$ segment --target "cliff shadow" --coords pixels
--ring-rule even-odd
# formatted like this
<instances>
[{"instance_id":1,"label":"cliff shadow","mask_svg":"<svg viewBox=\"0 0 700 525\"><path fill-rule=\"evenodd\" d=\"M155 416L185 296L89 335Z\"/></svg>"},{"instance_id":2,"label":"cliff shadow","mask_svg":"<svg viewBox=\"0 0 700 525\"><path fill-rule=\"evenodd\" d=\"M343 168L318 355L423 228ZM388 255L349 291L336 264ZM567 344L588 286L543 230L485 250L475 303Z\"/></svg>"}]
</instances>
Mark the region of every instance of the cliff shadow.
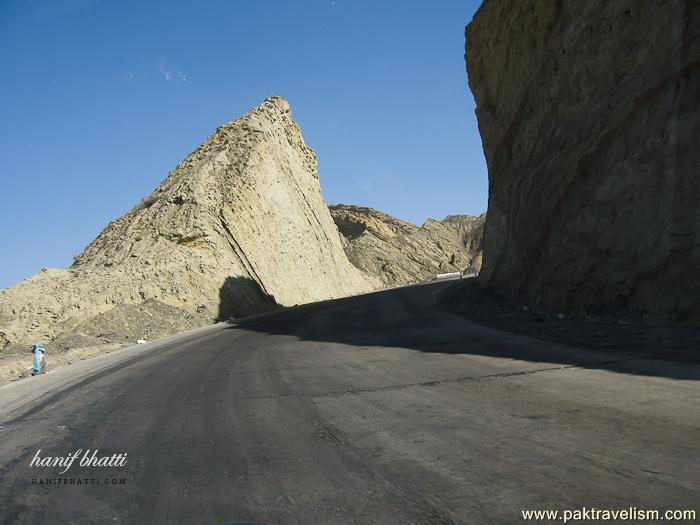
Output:
<instances>
[{"instance_id":1,"label":"cliff shadow","mask_svg":"<svg viewBox=\"0 0 700 525\"><path fill-rule=\"evenodd\" d=\"M248 277L231 276L226 278L219 292L219 304L217 318L220 321L226 321L233 318L249 316L254 314L273 311L280 308L273 295L266 293L262 288L259 283Z\"/></svg>"},{"instance_id":2,"label":"cliff shadow","mask_svg":"<svg viewBox=\"0 0 700 525\"><path fill-rule=\"evenodd\" d=\"M393 289L357 296L308 304L264 315L236 320L228 329L251 331L273 335L295 336L298 340L337 343L359 347L377 347L402 348L429 353L476 355L533 362L558 364L562 366L609 370L617 373L696 380L700 380L700 349L694 341L700 340L700 330L663 329L643 345L644 336L622 335L616 339L617 344L607 348L600 345L592 347L580 339L568 342L537 337L537 329L543 325L537 321L531 321L535 328L526 333L510 332L456 315L436 303L436 298L450 283L441 282ZM593 324L589 327L594 338L601 326ZM660 337L666 343L658 345Z\"/></svg>"}]
</instances>

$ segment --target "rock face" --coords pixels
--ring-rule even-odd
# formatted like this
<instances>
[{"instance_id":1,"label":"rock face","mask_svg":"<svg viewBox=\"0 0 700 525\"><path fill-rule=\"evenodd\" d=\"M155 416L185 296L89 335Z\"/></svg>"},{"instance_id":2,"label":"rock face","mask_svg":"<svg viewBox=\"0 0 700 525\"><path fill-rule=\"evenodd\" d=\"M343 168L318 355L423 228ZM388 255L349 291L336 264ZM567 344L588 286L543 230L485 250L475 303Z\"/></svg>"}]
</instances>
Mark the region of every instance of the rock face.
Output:
<instances>
[{"instance_id":1,"label":"rock face","mask_svg":"<svg viewBox=\"0 0 700 525\"><path fill-rule=\"evenodd\" d=\"M427 220L421 228L370 208L342 204L330 206L333 218L345 241L345 252L353 264L370 275L379 277L385 286L393 286L418 282L435 276L435 274L460 271L477 272L481 264L481 245L484 217L474 217L463 215L448 216L444 221Z\"/></svg>"},{"instance_id":2,"label":"rock face","mask_svg":"<svg viewBox=\"0 0 700 525\"><path fill-rule=\"evenodd\" d=\"M700 323L700 2L686 1L589 0L585 2L486 0L466 30L466 63L489 172L490 191L481 282L507 292L512 298L545 308L579 315L588 312L630 316L653 322L683 321Z\"/></svg>"},{"instance_id":3,"label":"rock face","mask_svg":"<svg viewBox=\"0 0 700 525\"><path fill-rule=\"evenodd\" d=\"M170 173L158 188L127 214L109 224L67 270L46 270L18 284L0 291L0 331L4 347L29 344L36 340L54 340L59 347L134 340L148 333L155 337L221 319L263 311L282 305L291 305L363 292L377 286L379 282L361 274L346 258L340 237L321 195L314 152L307 146L285 100L273 96L242 117L222 126Z\"/></svg>"}]
</instances>

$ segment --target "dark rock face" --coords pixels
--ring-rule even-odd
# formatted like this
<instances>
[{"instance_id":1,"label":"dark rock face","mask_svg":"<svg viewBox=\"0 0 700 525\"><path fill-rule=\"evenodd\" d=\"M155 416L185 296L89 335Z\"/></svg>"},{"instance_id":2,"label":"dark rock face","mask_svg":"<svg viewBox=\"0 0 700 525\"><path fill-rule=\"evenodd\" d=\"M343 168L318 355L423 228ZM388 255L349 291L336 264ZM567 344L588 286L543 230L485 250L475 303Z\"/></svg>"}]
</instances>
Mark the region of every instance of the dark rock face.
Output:
<instances>
[{"instance_id":1,"label":"dark rock face","mask_svg":"<svg viewBox=\"0 0 700 525\"><path fill-rule=\"evenodd\" d=\"M618 0L556 1L486 0L466 30L466 63L489 172L490 191L481 282L506 292L512 299L571 314L598 313L637 317L648 322L682 321L700 324L700 3L692 0Z\"/></svg>"}]
</instances>

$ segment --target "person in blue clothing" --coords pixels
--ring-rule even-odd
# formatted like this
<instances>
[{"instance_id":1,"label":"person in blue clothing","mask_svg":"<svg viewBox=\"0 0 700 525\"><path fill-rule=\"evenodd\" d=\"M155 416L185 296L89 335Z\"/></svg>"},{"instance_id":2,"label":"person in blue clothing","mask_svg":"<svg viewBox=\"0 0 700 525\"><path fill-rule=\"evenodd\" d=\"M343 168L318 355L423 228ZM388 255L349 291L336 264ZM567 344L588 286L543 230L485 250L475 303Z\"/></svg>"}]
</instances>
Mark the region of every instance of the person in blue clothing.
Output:
<instances>
[{"instance_id":1,"label":"person in blue clothing","mask_svg":"<svg viewBox=\"0 0 700 525\"><path fill-rule=\"evenodd\" d=\"M46 351L44 346L41 342L37 342L37 343L33 345L34 360L33 365L33 375L38 375L46 372L46 360L45 355Z\"/></svg>"}]
</instances>

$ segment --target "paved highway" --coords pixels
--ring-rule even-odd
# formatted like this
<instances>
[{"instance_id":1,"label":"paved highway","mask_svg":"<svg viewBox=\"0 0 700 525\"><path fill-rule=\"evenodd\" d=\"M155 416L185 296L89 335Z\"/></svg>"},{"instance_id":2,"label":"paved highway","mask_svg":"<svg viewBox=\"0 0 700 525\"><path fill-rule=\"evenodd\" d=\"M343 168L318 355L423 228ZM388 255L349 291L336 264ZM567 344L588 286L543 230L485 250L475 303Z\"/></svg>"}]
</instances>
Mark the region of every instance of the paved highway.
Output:
<instances>
[{"instance_id":1,"label":"paved highway","mask_svg":"<svg viewBox=\"0 0 700 525\"><path fill-rule=\"evenodd\" d=\"M0 388L0 521L7 523L64 523L209 524L236 521L256 521L277 524L439 524L518 523L523 509L629 508L684 509L697 505L700 488L700 370L678 363L646 360L625 354L600 354L489 329L434 308L436 293L450 283L441 282L314 304L209 327L150 344L130 348ZM64 457L78 450L99 449L99 456L127 453L125 466L81 467L76 462L61 476L59 467L29 466L34 457Z\"/></svg>"}]
</instances>

